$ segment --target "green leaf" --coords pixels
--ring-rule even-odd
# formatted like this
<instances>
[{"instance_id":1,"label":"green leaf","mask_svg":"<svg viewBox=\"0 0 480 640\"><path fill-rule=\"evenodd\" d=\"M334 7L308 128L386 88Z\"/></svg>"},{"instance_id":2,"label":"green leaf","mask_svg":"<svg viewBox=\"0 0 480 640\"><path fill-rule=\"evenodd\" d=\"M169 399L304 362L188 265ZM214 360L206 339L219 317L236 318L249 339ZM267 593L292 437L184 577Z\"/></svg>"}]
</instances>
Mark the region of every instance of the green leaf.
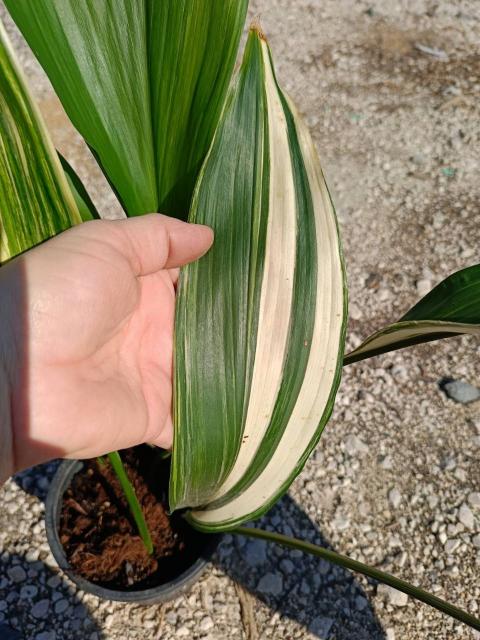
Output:
<instances>
[{"instance_id":1,"label":"green leaf","mask_svg":"<svg viewBox=\"0 0 480 640\"><path fill-rule=\"evenodd\" d=\"M189 516L197 528L220 530L261 514L285 491L302 468L329 417L340 378L346 307L343 263L334 210L310 136L295 109L277 85L267 44L260 32L254 30L250 33L240 74L230 94L195 191L190 221L210 225L215 231L215 244L204 258L182 270L177 301L175 351L175 430L170 487L170 508L197 507Z\"/></svg>"},{"instance_id":2,"label":"green leaf","mask_svg":"<svg viewBox=\"0 0 480 640\"><path fill-rule=\"evenodd\" d=\"M6 5L49 77L70 119L89 145L128 214L135 215L159 210L180 217L186 217L197 173L210 144L221 110L233 67L249 0L177 0L170 2L145 0L7 0Z\"/></svg>"},{"instance_id":3,"label":"green leaf","mask_svg":"<svg viewBox=\"0 0 480 640\"><path fill-rule=\"evenodd\" d=\"M480 630L480 620L474 616L454 605L449 603L426 591L392 575L348 557L337 553L329 549L301 540L273 532L251 527L238 527L231 532L237 534L263 540L301 551L321 558L344 568L351 570L388 585L418 600L427 604L475 629Z\"/></svg>"},{"instance_id":4,"label":"green leaf","mask_svg":"<svg viewBox=\"0 0 480 640\"><path fill-rule=\"evenodd\" d=\"M63 156L58 152L57 152L68 183L83 221L87 221L93 219L99 219L100 217L93 202L80 179L73 168Z\"/></svg>"},{"instance_id":5,"label":"green leaf","mask_svg":"<svg viewBox=\"0 0 480 640\"><path fill-rule=\"evenodd\" d=\"M463 334L480 335L480 265L474 265L451 275L439 284L422 299L398 321L371 335L357 348L345 356L344 361L345 365L387 352L417 344Z\"/></svg>"},{"instance_id":6,"label":"green leaf","mask_svg":"<svg viewBox=\"0 0 480 640\"><path fill-rule=\"evenodd\" d=\"M108 459L114 472L117 477L138 530L148 554L152 555L154 551L151 535L140 504L133 486L128 477L119 452L115 451L108 454Z\"/></svg>"},{"instance_id":7,"label":"green leaf","mask_svg":"<svg viewBox=\"0 0 480 640\"><path fill-rule=\"evenodd\" d=\"M17 63L3 27L0 22L0 262L4 261L82 221L56 154L40 115L28 91L26 83Z\"/></svg>"}]
</instances>

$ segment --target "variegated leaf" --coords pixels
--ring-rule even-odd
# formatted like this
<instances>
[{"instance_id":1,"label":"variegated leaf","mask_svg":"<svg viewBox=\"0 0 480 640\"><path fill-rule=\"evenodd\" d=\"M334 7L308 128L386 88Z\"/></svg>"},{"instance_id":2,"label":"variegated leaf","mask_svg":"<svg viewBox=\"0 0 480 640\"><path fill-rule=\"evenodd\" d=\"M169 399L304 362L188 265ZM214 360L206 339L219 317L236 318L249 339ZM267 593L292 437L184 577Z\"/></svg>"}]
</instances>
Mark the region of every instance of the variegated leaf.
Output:
<instances>
[{"instance_id":1,"label":"variegated leaf","mask_svg":"<svg viewBox=\"0 0 480 640\"><path fill-rule=\"evenodd\" d=\"M343 263L335 214L312 140L295 108L278 87L268 46L259 29L251 30L240 74L229 96L211 148L196 187L190 220L213 226L216 241L207 256L182 271L177 307L175 357L175 432L170 489L171 508L195 507L190 516L197 527L211 530L228 528L261 514L285 491L303 466L330 415L340 378L345 326L346 298Z\"/></svg>"}]
</instances>

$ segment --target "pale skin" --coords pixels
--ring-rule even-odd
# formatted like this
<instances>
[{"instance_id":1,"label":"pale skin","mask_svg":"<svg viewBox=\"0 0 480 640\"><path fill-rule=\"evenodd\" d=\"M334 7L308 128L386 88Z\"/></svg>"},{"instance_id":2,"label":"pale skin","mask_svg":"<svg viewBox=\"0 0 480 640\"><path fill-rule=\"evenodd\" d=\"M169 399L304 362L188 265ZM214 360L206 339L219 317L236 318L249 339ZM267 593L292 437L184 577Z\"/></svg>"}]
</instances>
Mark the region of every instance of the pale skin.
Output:
<instances>
[{"instance_id":1,"label":"pale skin","mask_svg":"<svg viewBox=\"0 0 480 640\"><path fill-rule=\"evenodd\" d=\"M213 240L213 233L208 227L184 223L157 213L121 221L91 221L69 230L0 267L0 481L19 470L55 457L87 458L146 442L168 449L172 443L172 367L175 288L180 266L197 259L208 250Z\"/></svg>"}]
</instances>

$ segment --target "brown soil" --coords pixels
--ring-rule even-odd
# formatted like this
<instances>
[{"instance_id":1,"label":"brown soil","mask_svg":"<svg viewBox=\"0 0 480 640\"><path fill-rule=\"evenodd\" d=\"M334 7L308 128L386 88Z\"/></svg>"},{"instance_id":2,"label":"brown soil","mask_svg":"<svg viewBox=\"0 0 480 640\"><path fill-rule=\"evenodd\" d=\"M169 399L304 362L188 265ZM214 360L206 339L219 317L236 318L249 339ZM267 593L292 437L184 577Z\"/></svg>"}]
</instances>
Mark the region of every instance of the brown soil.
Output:
<instances>
[{"instance_id":1,"label":"brown soil","mask_svg":"<svg viewBox=\"0 0 480 640\"><path fill-rule=\"evenodd\" d=\"M113 588L145 588L165 581L177 574L188 559L189 552L186 548L186 532L185 525L178 516L171 518L167 515L167 507L165 462L159 462L164 470L159 474L158 457L152 466L152 457L156 454L147 448L140 447L122 452L122 458L128 475L134 487L150 531L154 547L154 555L148 555L131 515L117 479L107 460L104 465L95 460L86 461L83 469L75 476L71 485L65 492L59 527L60 540L72 567L83 577L92 582ZM154 467L156 471L154 487L149 480L147 470Z\"/></svg>"}]
</instances>

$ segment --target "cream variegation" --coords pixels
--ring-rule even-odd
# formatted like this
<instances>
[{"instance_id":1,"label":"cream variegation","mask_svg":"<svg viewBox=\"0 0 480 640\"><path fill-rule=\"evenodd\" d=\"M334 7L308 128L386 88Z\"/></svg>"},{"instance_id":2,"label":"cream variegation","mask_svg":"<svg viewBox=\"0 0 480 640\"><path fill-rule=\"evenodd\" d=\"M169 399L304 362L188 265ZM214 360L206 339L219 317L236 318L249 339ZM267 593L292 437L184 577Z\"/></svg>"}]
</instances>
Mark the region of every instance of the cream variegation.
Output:
<instances>
[{"instance_id":1,"label":"cream variegation","mask_svg":"<svg viewBox=\"0 0 480 640\"><path fill-rule=\"evenodd\" d=\"M235 203L238 190L252 189L265 197L250 198L251 207L242 211L251 220L250 229L265 227L252 277L248 249L243 260L231 260L220 247L201 263L187 267L182 276L177 323L177 359L176 433L173 457L171 492L171 507L193 506L190 518L200 529L224 529L261 514L287 487L300 470L329 417L338 382L343 349L346 306L342 257L334 210L311 138L297 111L277 85L267 42L256 28L251 32L240 76L232 92L196 190L191 219L217 227L217 219L208 203L208 194L216 192L216 181L230 185L222 220L218 221L223 243L234 242L238 236ZM232 355L226 363L223 354L218 354L218 365L224 371L227 383L224 389L218 387L215 377L201 376L206 362L215 367L215 341L196 339L196 357L191 361L193 342L205 320L219 326L219 339L233 338L226 348ZM210 403L221 414L225 401L233 404L238 389L237 406L229 412L237 423L225 423L220 434L206 419L199 406ZM238 283L245 283L252 306L245 314L241 308L232 318L226 306L218 304L220 296L233 289L242 299L243 289ZM202 293L199 286L206 271L218 275L210 307L202 307L206 317L195 315L196 301ZM245 162L245 144L256 135L267 143L259 158L257 143L251 148L250 162ZM235 352L246 350L252 355L243 362L242 381L232 377L240 358ZM262 170L249 181L235 176L261 162ZM193 469L184 455L185 446L195 450ZM229 322L246 327L246 332L231 335ZM214 443L217 451L223 451L221 463L212 459L215 454ZM236 442L222 434L236 434ZM232 130L238 142L232 146ZM230 379L232 396L227 396ZM254 314L255 324L247 321ZM226 166L224 152L230 156ZM207 490L199 491L203 481ZM249 90L252 100L244 97ZM188 385L195 376L195 386ZM254 303L252 288L257 296Z\"/></svg>"},{"instance_id":2,"label":"cream variegation","mask_svg":"<svg viewBox=\"0 0 480 640\"><path fill-rule=\"evenodd\" d=\"M24 251L67 228L82 221L80 214L39 111L30 95L22 73L16 61L4 29L0 22L0 245L1 249L0 263Z\"/></svg>"}]
</instances>

